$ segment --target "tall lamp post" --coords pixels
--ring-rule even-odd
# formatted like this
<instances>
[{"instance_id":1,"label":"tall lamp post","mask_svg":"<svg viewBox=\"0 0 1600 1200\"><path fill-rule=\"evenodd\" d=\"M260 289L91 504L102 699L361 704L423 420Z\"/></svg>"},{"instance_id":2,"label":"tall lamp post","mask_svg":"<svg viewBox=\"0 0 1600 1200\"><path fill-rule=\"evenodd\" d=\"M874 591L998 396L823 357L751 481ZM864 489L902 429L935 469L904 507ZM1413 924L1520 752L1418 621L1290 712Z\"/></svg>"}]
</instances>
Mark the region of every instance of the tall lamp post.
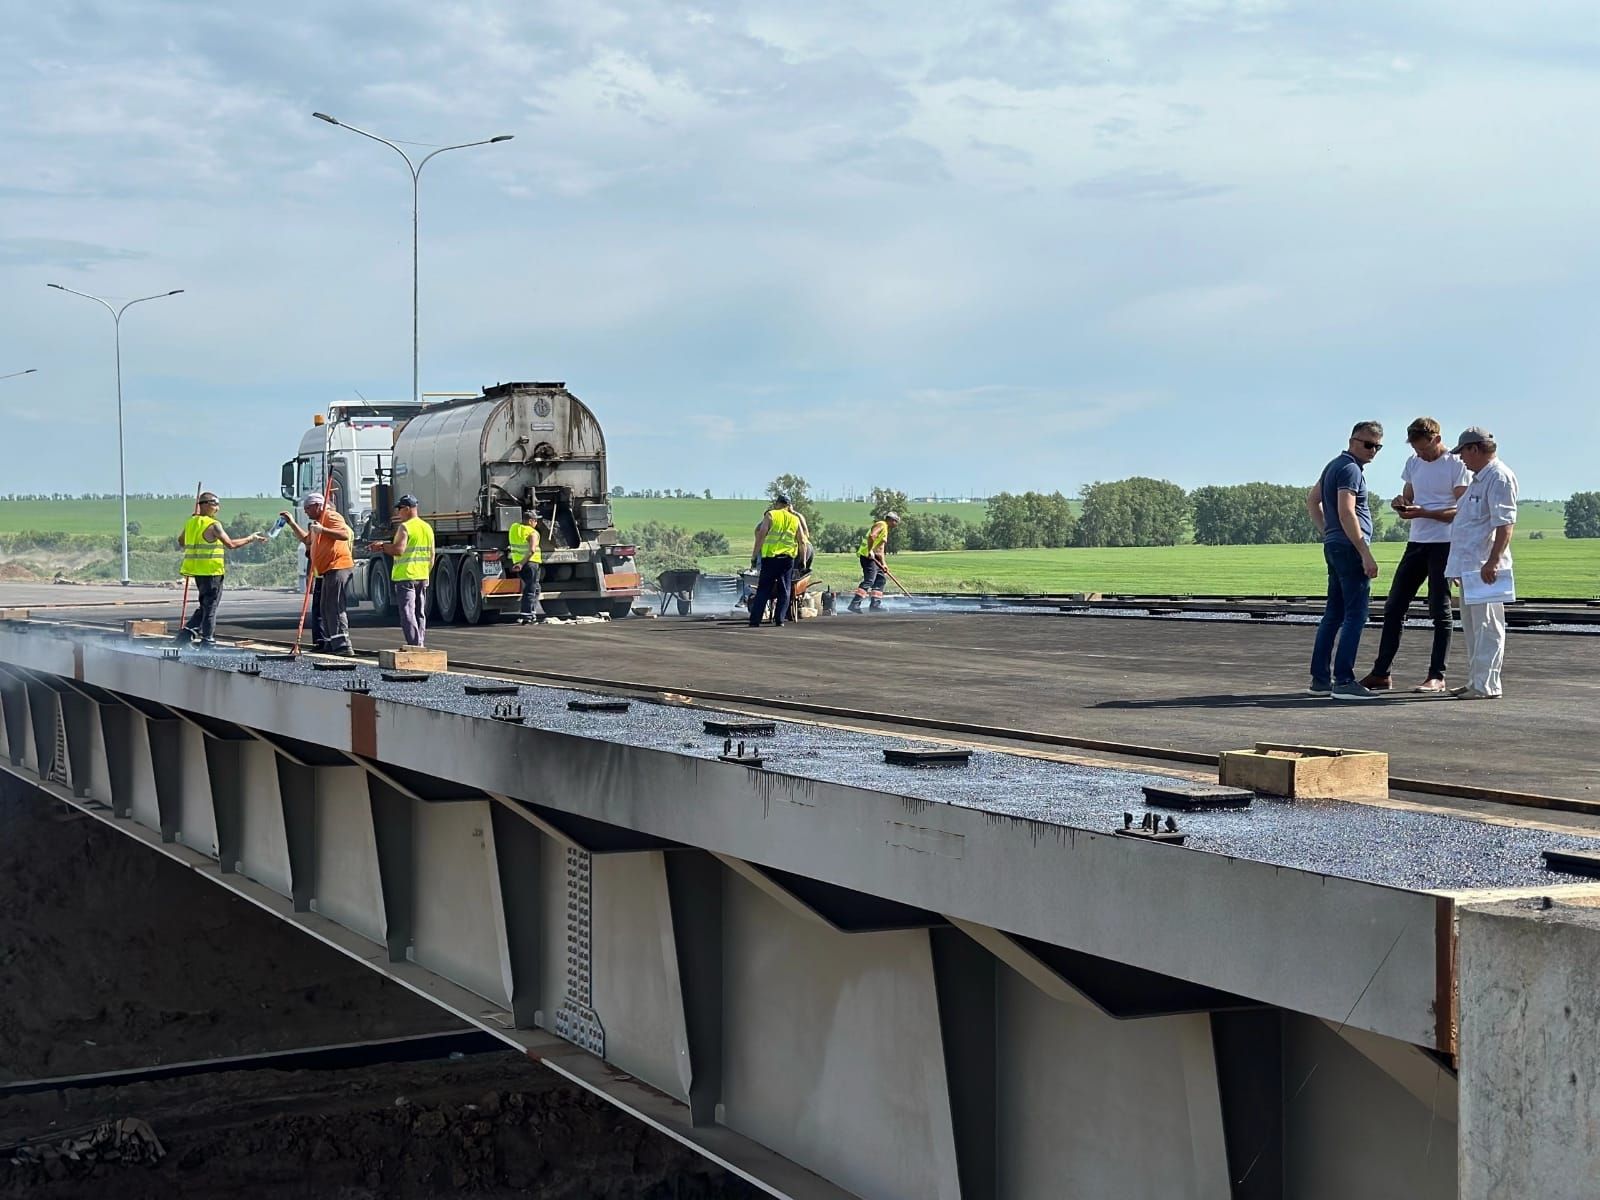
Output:
<instances>
[{"instance_id":1,"label":"tall lamp post","mask_svg":"<svg viewBox=\"0 0 1600 1200\"><path fill-rule=\"evenodd\" d=\"M0 380L18 377L26 374L35 373L36 368L29 368L21 371L12 372L4 375L0 375Z\"/></svg>"},{"instance_id":2,"label":"tall lamp post","mask_svg":"<svg viewBox=\"0 0 1600 1200\"><path fill-rule=\"evenodd\" d=\"M151 300L182 294L183 288L127 301L119 307L115 307L105 299L50 282L47 287L73 294L100 304L112 315L114 322L116 359L117 414L119 470L119 489L121 505L122 586L129 586L129 544L123 422L123 411L120 357L120 322L125 311L133 305Z\"/></svg>"},{"instance_id":3,"label":"tall lamp post","mask_svg":"<svg viewBox=\"0 0 1600 1200\"><path fill-rule=\"evenodd\" d=\"M420 173L430 159L447 151L505 142L513 139L513 135L498 135L487 139L436 148L419 160L413 160L411 156L397 144L382 137L339 120L325 113L315 112L312 117L333 125L340 127L389 147L405 160L413 180L413 381L412 394L413 400L420 400L419 371L418 294L418 221Z\"/></svg>"}]
</instances>

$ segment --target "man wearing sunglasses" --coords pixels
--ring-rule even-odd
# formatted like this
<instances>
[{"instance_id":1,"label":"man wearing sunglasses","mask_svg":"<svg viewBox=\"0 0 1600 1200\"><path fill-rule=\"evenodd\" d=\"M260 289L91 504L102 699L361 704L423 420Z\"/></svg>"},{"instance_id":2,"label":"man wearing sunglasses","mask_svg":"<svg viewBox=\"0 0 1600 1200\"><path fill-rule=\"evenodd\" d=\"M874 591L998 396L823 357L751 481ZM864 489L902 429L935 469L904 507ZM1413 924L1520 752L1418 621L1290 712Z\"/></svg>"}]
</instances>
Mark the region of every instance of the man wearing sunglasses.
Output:
<instances>
[{"instance_id":1,"label":"man wearing sunglasses","mask_svg":"<svg viewBox=\"0 0 1600 1200\"><path fill-rule=\"evenodd\" d=\"M1379 572L1370 547L1373 527L1364 469L1382 448L1383 428L1377 421L1365 421L1354 426L1346 450L1329 463L1306 496L1307 512L1321 537L1328 571L1328 596L1315 641L1311 662L1309 694L1344 701L1376 699L1379 695L1359 683L1354 675L1360 639L1368 617L1371 582Z\"/></svg>"}]
</instances>

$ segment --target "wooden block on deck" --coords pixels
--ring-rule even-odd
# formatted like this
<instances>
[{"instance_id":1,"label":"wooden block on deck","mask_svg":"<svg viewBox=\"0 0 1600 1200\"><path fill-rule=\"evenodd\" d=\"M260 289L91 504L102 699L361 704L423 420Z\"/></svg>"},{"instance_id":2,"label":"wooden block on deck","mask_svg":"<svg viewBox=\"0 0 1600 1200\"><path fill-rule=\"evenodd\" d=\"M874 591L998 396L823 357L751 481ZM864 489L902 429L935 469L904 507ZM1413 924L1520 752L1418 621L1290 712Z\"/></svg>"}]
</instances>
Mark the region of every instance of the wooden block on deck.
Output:
<instances>
[{"instance_id":1,"label":"wooden block on deck","mask_svg":"<svg viewBox=\"0 0 1600 1200\"><path fill-rule=\"evenodd\" d=\"M5 608L0 610L0 620L7 621L25 621L30 619L30 611L25 608Z\"/></svg>"},{"instance_id":2,"label":"wooden block on deck","mask_svg":"<svg viewBox=\"0 0 1600 1200\"><path fill-rule=\"evenodd\" d=\"M169 632L169 624L166 620L154 619L129 619L124 621L124 634L129 637L158 636L166 636Z\"/></svg>"},{"instance_id":3,"label":"wooden block on deck","mask_svg":"<svg viewBox=\"0 0 1600 1200\"><path fill-rule=\"evenodd\" d=\"M1257 743L1253 750L1224 751L1219 758L1219 782L1223 785L1289 798L1383 799L1388 797L1388 757L1386 753L1354 749L1265 743Z\"/></svg>"},{"instance_id":4,"label":"wooden block on deck","mask_svg":"<svg viewBox=\"0 0 1600 1200\"><path fill-rule=\"evenodd\" d=\"M380 650L378 656L380 669L393 670L436 672L444 672L448 670L447 652L415 647L404 648Z\"/></svg>"}]
</instances>

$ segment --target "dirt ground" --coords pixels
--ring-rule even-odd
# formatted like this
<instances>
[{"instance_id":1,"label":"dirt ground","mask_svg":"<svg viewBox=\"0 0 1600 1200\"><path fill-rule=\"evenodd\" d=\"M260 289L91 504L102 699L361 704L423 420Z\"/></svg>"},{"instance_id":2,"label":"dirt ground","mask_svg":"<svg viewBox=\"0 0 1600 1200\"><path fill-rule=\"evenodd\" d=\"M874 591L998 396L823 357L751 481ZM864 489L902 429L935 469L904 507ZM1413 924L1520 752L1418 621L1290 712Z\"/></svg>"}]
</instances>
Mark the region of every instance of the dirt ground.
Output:
<instances>
[{"instance_id":1,"label":"dirt ground","mask_svg":"<svg viewBox=\"0 0 1600 1200\"><path fill-rule=\"evenodd\" d=\"M159 856L4 776L0 784L0 1081L64 1075L463 1028L452 1016Z\"/></svg>"},{"instance_id":2,"label":"dirt ground","mask_svg":"<svg viewBox=\"0 0 1600 1200\"><path fill-rule=\"evenodd\" d=\"M678 1144L511 1051L444 1063L387 1065L357 1072L240 1072L90 1091L22 1097L0 1107L0 1197L48 1200L247 1200L390 1200L462 1194L489 1198L537 1196L549 1200L717 1200L762 1194ZM57 1144L101 1121L132 1116L147 1122L165 1155L147 1166L95 1160L13 1163L23 1136Z\"/></svg>"}]
</instances>

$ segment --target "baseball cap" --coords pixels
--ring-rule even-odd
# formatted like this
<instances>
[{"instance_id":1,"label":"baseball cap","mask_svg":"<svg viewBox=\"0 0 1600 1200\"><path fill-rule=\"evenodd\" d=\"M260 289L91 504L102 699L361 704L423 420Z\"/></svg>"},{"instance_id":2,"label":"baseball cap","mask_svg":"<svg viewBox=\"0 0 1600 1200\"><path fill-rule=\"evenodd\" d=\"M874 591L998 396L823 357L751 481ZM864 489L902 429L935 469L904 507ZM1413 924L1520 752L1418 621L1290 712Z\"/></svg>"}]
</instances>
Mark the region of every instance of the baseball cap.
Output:
<instances>
[{"instance_id":1,"label":"baseball cap","mask_svg":"<svg viewBox=\"0 0 1600 1200\"><path fill-rule=\"evenodd\" d=\"M1457 439L1457 443L1451 453L1459 453L1465 446L1495 442L1494 435L1484 428L1477 426L1472 426L1464 430Z\"/></svg>"},{"instance_id":2,"label":"baseball cap","mask_svg":"<svg viewBox=\"0 0 1600 1200\"><path fill-rule=\"evenodd\" d=\"M901 521L900 517L895 511L890 511L885 514L885 520L897 523Z\"/></svg>"},{"instance_id":3,"label":"baseball cap","mask_svg":"<svg viewBox=\"0 0 1600 1200\"><path fill-rule=\"evenodd\" d=\"M326 503L321 493L311 492L305 495L301 501L301 507L308 510L313 507L323 507Z\"/></svg>"},{"instance_id":4,"label":"baseball cap","mask_svg":"<svg viewBox=\"0 0 1600 1200\"><path fill-rule=\"evenodd\" d=\"M781 505L787 505L791 503L791 498L787 493L779 492L774 496L774 503Z\"/></svg>"},{"instance_id":5,"label":"baseball cap","mask_svg":"<svg viewBox=\"0 0 1600 1200\"><path fill-rule=\"evenodd\" d=\"M197 503L204 504L215 503L219 503L219 499L216 493L208 491L204 491L197 498Z\"/></svg>"},{"instance_id":6,"label":"baseball cap","mask_svg":"<svg viewBox=\"0 0 1600 1200\"><path fill-rule=\"evenodd\" d=\"M418 507L418 501L416 497L408 492L400 496L395 502L397 507Z\"/></svg>"}]
</instances>

